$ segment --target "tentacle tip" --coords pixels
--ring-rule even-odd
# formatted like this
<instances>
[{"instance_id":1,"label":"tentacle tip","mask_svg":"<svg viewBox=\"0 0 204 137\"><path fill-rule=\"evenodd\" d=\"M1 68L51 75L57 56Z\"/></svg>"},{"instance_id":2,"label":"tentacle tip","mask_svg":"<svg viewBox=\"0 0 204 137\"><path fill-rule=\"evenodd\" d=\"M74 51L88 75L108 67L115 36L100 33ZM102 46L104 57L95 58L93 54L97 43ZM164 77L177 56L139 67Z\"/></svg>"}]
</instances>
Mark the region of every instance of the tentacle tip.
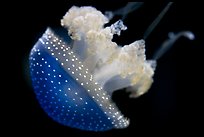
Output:
<instances>
[{"instance_id":1,"label":"tentacle tip","mask_svg":"<svg viewBox=\"0 0 204 137\"><path fill-rule=\"evenodd\" d=\"M106 10L105 15L110 21L114 16L114 13L111 11L107 11Z\"/></svg>"},{"instance_id":2,"label":"tentacle tip","mask_svg":"<svg viewBox=\"0 0 204 137\"><path fill-rule=\"evenodd\" d=\"M190 40L194 40L195 38L195 36L192 32L188 31L185 33L185 36Z\"/></svg>"}]
</instances>

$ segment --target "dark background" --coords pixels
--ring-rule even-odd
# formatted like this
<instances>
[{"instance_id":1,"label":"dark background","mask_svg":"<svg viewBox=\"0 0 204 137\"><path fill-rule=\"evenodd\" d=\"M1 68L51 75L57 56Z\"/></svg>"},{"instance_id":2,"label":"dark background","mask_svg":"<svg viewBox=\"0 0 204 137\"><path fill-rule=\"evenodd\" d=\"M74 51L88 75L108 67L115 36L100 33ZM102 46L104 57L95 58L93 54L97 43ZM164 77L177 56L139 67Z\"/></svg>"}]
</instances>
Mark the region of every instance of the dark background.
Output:
<instances>
[{"instance_id":1,"label":"dark background","mask_svg":"<svg viewBox=\"0 0 204 137\"><path fill-rule=\"evenodd\" d=\"M158 61L158 65L155 72L154 78L154 82L148 93L137 99L129 99L128 94L121 90L114 93L113 99L126 117L130 118L130 126L125 129L112 130L104 132L88 132L63 126L55 122L48 117L40 107L36 99L32 88L30 84L29 70L28 65L28 56L30 51L37 40L43 34L47 27L56 28L60 27L60 20L72 5L83 6L93 6L103 12L109 10L114 10L124 6L127 2L109 2L105 3L89 2L76 3L68 1L43 2L38 1L12 3L12 13L6 16L10 19L5 21L8 24L11 31L7 31L6 36L12 44L12 48L7 46L11 54L5 56L2 60L6 60L6 68L9 72L5 81L9 81L6 92L8 95L2 96L2 100L6 99L3 104L6 109L3 113L10 118L2 119L6 121L4 127L8 127L11 130L19 128L21 132L30 131L34 132L43 131L49 132L57 131L59 136L63 134L67 136L135 136L138 134L161 134L165 136L171 133L176 134L179 132L184 133L191 133L195 134L200 132L203 127L203 116L201 112L203 109L203 71L202 67L203 63L203 36L203 25L201 21L203 17L202 8L199 4L185 3L174 3L160 23L146 40L146 54L148 59L151 59L152 55L168 37L167 36L169 32L177 32L185 30L191 30L195 35L196 38L193 42L185 38L181 38L175 43L173 48ZM142 39L144 33L146 29L157 16L167 3L145 3L141 8L129 14L123 23L129 28L122 33L120 37L115 36L114 41L121 45L129 44L136 40ZM120 17L115 17L112 22L116 21Z\"/></svg>"}]
</instances>

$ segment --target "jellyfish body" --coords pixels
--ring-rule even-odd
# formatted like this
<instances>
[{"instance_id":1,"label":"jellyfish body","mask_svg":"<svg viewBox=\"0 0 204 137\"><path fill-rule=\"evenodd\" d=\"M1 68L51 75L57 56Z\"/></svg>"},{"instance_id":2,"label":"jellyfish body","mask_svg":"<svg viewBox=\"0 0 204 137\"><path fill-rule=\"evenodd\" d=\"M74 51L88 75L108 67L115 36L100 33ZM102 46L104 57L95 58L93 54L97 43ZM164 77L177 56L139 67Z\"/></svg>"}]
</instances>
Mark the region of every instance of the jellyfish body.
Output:
<instances>
[{"instance_id":1,"label":"jellyfish body","mask_svg":"<svg viewBox=\"0 0 204 137\"><path fill-rule=\"evenodd\" d=\"M121 20L120 20L109 27L103 28L104 24L108 22L108 18L99 11L92 7L77 7L73 6L65 15L61 21L61 25L67 29L72 40L72 44L67 44L49 28L46 31L31 50L29 59L30 63L30 69L33 87L39 103L45 112L54 120L63 125L84 130L95 131L103 131L115 128L126 128L129 124L129 120L125 118L111 98L112 93L118 89L127 88L127 91L131 92L130 97L138 97L147 92L153 81L152 79L156 65L156 61L172 44L179 37L183 35L194 36L190 33L184 32L178 35L172 36L169 41L165 43L161 50L155 55L156 57L152 60L146 60L145 51L145 45L144 40L138 40L128 45L123 46L119 46L114 42L112 40L114 34L120 35L121 31L127 29Z\"/></svg>"},{"instance_id":2,"label":"jellyfish body","mask_svg":"<svg viewBox=\"0 0 204 137\"><path fill-rule=\"evenodd\" d=\"M121 20L106 28L102 28L103 24L108 22L108 20L103 14L92 7L73 7L64 17L62 21L63 26L68 27L68 31L73 41L72 45L67 44L50 29L48 28L32 49L30 55L30 68L33 87L40 105L49 116L56 121L64 125L85 130L96 131L102 131L114 128L126 128L129 124L129 120L124 117L111 98L112 92L118 89L135 85L139 90L131 95L138 96L144 93L147 89L140 88L144 80L143 73L139 74L145 68L149 68L144 58L144 41L137 41L124 47L120 47L115 43L111 41L114 34L120 35L120 31L127 29L123 24ZM128 59L131 66L126 67ZM92 21L97 18L100 22L94 22ZM121 65L117 71L116 70L116 66ZM138 70L136 72L134 66L137 66ZM137 79L135 75L139 75L137 76L142 79ZM134 64L133 61L137 61Z\"/></svg>"}]
</instances>

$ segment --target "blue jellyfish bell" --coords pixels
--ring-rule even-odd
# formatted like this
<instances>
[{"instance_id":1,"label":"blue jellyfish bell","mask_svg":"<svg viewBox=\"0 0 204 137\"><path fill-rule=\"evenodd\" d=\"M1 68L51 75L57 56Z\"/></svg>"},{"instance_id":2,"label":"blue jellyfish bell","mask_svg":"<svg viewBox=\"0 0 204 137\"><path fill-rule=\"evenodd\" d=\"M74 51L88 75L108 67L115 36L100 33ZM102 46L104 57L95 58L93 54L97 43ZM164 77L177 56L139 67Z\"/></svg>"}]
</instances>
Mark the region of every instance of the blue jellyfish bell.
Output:
<instances>
[{"instance_id":1,"label":"blue jellyfish bell","mask_svg":"<svg viewBox=\"0 0 204 137\"><path fill-rule=\"evenodd\" d=\"M97 131L101 131L108 130L114 128L124 128L128 126L129 122L120 112L114 103L112 102L110 97L106 91L104 91L102 87L93 80L93 76L89 72L89 71L82 62L67 44L61 39L54 34L52 30L48 28L32 49L30 55L30 67L33 86L35 92L38 100L41 106L48 115L54 120L64 125L85 130Z\"/></svg>"}]
</instances>

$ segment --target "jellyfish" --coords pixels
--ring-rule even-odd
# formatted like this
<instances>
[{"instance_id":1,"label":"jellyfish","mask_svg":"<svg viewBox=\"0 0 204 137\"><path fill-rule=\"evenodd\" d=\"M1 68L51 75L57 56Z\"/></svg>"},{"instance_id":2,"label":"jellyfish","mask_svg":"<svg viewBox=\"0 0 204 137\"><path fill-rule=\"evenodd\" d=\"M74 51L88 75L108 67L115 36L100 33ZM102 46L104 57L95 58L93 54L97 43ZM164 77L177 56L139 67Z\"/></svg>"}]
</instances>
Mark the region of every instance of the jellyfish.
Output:
<instances>
[{"instance_id":1,"label":"jellyfish","mask_svg":"<svg viewBox=\"0 0 204 137\"><path fill-rule=\"evenodd\" d=\"M120 46L115 42L112 41L114 35L120 35L121 32L127 29L122 20L120 20L109 26L104 27L104 24L108 23L111 18L105 15L92 6L85 6L81 7L73 6L68 11L61 20L61 25L66 28L71 39L72 43L67 43L50 28L48 28L42 36L32 48L29 56L30 70L33 88L39 103L42 108L50 118L59 123L66 126L83 130L94 131L105 131L113 129L119 129L128 127L131 121L123 115L117 106L113 101L111 97L114 91L119 89L126 88L132 98L136 98L147 92L153 83L153 77L156 66L156 62L173 44L176 40L182 36L184 36L190 39L194 39L194 35L190 31L186 31L175 34L170 32L169 38L154 55L153 59L147 61L145 54L145 40L138 40L128 45ZM126 6L132 7L130 3ZM147 34L149 35L150 31L149 29ZM124 18L125 14L121 14ZM161 19L161 15L157 20ZM153 26L156 26L154 21Z\"/></svg>"}]
</instances>

